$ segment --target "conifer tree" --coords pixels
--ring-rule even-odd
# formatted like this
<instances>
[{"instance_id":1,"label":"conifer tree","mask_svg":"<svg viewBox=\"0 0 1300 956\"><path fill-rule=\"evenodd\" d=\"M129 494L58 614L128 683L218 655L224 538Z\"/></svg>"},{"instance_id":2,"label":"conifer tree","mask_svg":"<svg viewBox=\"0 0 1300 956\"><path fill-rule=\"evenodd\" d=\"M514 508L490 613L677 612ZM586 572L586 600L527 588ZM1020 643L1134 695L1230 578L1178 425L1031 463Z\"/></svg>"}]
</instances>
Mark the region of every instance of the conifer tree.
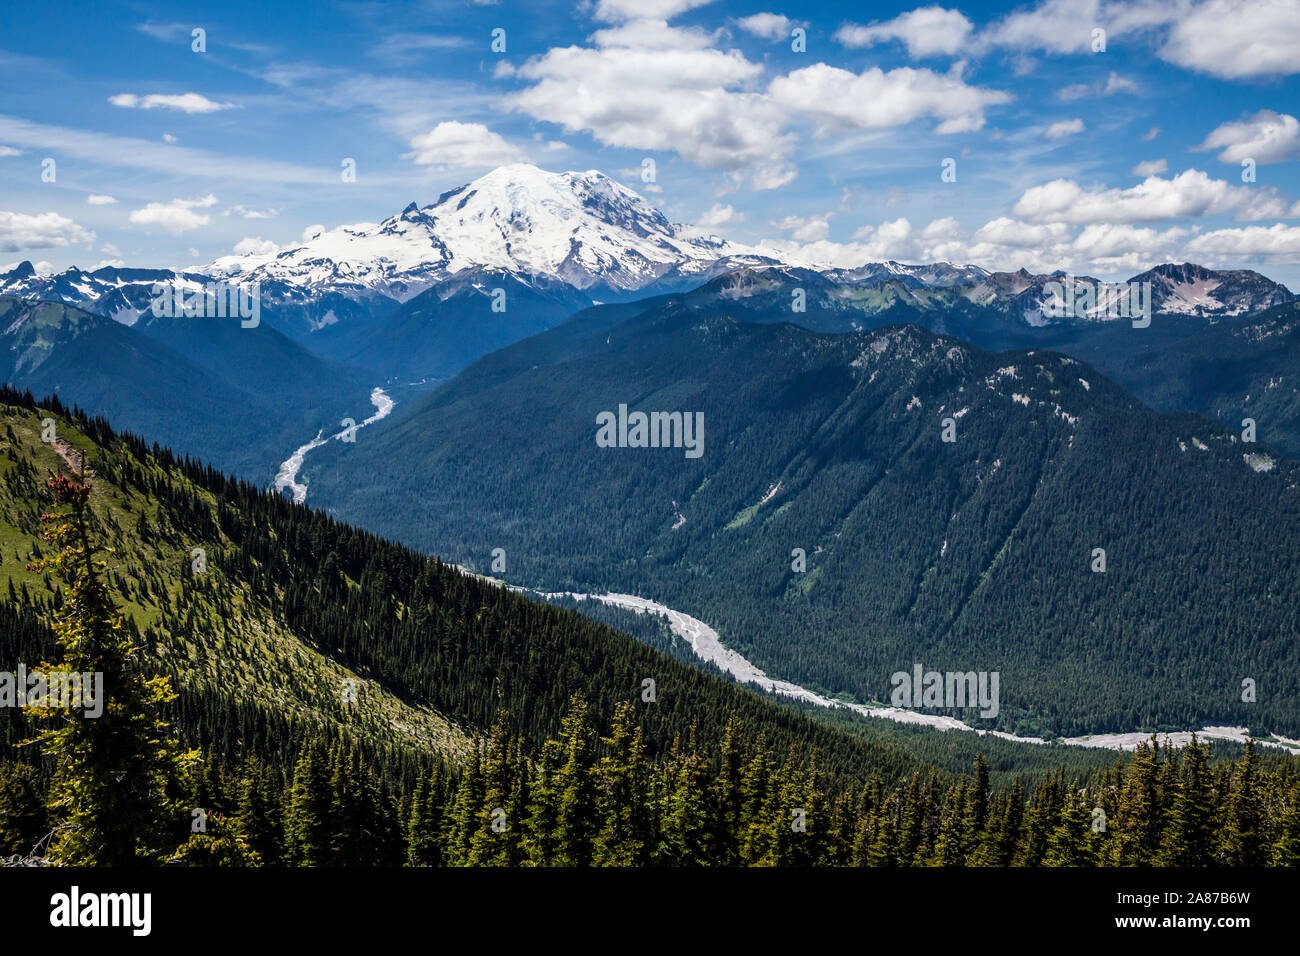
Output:
<instances>
[{"instance_id":1,"label":"conifer tree","mask_svg":"<svg viewBox=\"0 0 1300 956\"><path fill-rule=\"evenodd\" d=\"M598 764L597 771L601 826L596 842L595 863L607 866L642 866L649 862L652 849L650 825L651 817L647 801L648 771L640 727L634 727L635 713L632 705L624 700L616 706L609 737L603 740L607 751Z\"/></svg>"},{"instance_id":2,"label":"conifer tree","mask_svg":"<svg viewBox=\"0 0 1300 956\"><path fill-rule=\"evenodd\" d=\"M558 797L556 864L569 866L587 866L591 862L596 836L600 827L594 774L595 754L593 735L588 719L587 703L581 695L571 697L569 713L561 723L561 744L565 761L554 778Z\"/></svg>"},{"instance_id":3,"label":"conifer tree","mask_svg":"<svg viewBox=\"0 0 1300 956\"><path fill-rule=\"evenodd\" d=\"M285 863L297 866L321 866L329 862L332 797L328 756L319 741L313 739L306 742L296 764L285 814Z\"/></svg>"},{"instance_id":4,"label":"conifer tree","mask_svg":"<svg viewBox=\"0 0 1300 956\"><path fill-rule=\"evenodd\" d=\"M238 826L252 851L256 853L265 865L274 866L281 862L283 823L278 790L272 781L271 770L254 754L246 760L239 786L239 797L237 819Z\"/></svg>"},{"instance_id":5,"label":"conifer tree","mask_svg":"<svg viewBox=\"0 0 1300 956\"><path fill-rule=\"evenodd\" d=\"M45 675L93 674L102 679L102 700L94 702L100 716L89 716L84 708L47 706L38 710L58 725L39 734L40 747L56 769L49 796L56 829L48 857L62 865L125 865L158 862L172 850L187 818L181 797L183 781L198 754L181 750L161 710L175 695L166 676L146 677L141 653L102 582L105 566L91 537L91 484L85 475L70 477L59 474L47 483L61 512L45 516L44 538L60 550L33 563L32 569L51 573L67 587L65 602L55 615L54 630L63 657L58 664L41 665Z\"/></svg>"}]
</instances>

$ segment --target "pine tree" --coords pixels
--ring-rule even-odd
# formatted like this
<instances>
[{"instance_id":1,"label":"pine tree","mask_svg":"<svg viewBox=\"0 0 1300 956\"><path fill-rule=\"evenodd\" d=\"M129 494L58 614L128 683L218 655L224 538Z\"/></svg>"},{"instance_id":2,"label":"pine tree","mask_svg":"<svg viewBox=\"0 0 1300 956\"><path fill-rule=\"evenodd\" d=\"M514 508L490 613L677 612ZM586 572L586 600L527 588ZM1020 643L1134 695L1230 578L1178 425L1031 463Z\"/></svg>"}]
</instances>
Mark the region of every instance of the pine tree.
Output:
<instances>
[{"instance_id":1,"label":"pine tree","mask_svg":"<svg viewBox=\"0 0 1300 956\"><path fill-rule=\"evenodd\" d=\"M1228 797L1226 818L1221 829L1220 860L1224 865L1246 867L1263 865L1268 858L1267 849L1262 838L1262 803L1258 779L1258 757L1252 740L1248 740L1242 758L1236 763L1231 792Z\"/></svg>"},{"instance_id":2,"label":"pine tree","mask_svg":"<svg viewBox=\"0 0 1300 956\"><path fill-rule=\"evenodd\" d=\"M320 866L328 863L330 847L332 795L328 759L323 747L317 740L311 740L306 743L296 763L285 815L285 840L284 859L287 864L299 866Z\"/></svg>"},{"instance_id":3,"label":"pine tree","mask_svg":"<svg viewBox=\"0 0 1300 956\"><path fill-rule=\"evenodd\" d=\"M268 866L278 865L281 861L283 826L278 789L273 785L271 773L267 765L254 755L246 759L239 787L237 824L252 851Z\"/></svg>"},{"instance_id":4,"label":"pine tree","mask_svg":"<svg viewBox=\"0 0 1300 956\"><path fill-rule=\"evenodd\" d=\"M102 700L93 701L100 716L90 717L83 709L50 706L38 708L45 719L57 720L60 725L39 734L40 747L56 769L50 792L50 807L57 829L48 857L62 865L125 865L158 862L171 850L188 817L180 797L184 779L198 754L181 750L160 711L175 697L167 677L145 677L141 656L122 617L101 581L106 563L96 557L100 550L91 540L91 485L86 477L57 475L47 483L63 512L45 516L45 539L60 548L56 555L38 560L31 569L53 573L67 588L66 599L55 615L54 630L63 655L60 663L40 667L46 675L94 674L97 682L102 675Z\"/></svg>"},{"instance_id":5,"label":"pine tree","mask_svg":"<svg viewBox=\"0 0 1300 956\"><path fill-rule=\"evenodd\" d=\"M1164 802L1168 809L1156 861L1159 866L1205 866L1213 857L1212 794L1210 774L1208 769L1209 745L1199 744L1194 736L1178 757L1168 756L1166 760L1171 776Z\"/></svg>"},{"instance_id":6,"label":"pine tree","mask_svg":"<svg viewBox=\"0 0 1300 956\"><path fill-rule=\"evenodd\" d=\"M1080 797L1067 801L1061 810L1059 822L1049 837L1043 865L1051 867L1076 867L1091 866L1095 864L1091 827L1092 823L1091 809Z\"/></svg>"},{"instance_id":7,"label":"pine tree","mask_svg":"<svg viewBox=\"0 0 1300 956\"><path fill-rule=\"evenodd\" d=\"M561 726L561 743L565 762L554 778L558 799L556 864L569 866L588 866L591 861L596 836L600 828L594 772L595 756L593 733L589 725L587 703L581 695L574 695L570 703L570 709Z\"/></svg>"},{"instance_id":8,"label":"pine tree","mask_svg":"<svg viewBox=\"0 0 1300 956\"><path fill-rule=\"evenodd\" d=\"M633 727L635 713L632 705L625 701L617 705L612 723L610 737L603 740L607 751L598 764L597 771L601 824L594 855L596 864L607 866L642 866L648 863L651 853L650 811L647 802L648 773L640 727Z\"/></svg>"},{"instance_id":9,"label":"pine tree","mask_svg":"<svg viewBox=\"0 0 1300 956\"><path fill-rule=\"evenodd\" d=\"M1123 866L1150 866L1154 861L1159 847L1161 834L1160 802L1158 788L1158 744L1154 736L1150 743L1139 744L1128 767L1118 802L1117 811L1108 823L1112 836L1110 842L1113 864Z\"/></svg>"},{"instance_id":10,"label":"pine tree","mask_svg":"<svg viewBox=\"0 0 1300 956\"><path fill-rule=\"evenodd\" d=\"M531 790L531 805L527 822L524 850L526 862L534 866L549 866L555 862L559 853L558 824L560 809L560 796L557 779L563 756L563 750L559 741L547 740L543 746L537 773L537 778Z\"/></svg>"}]
</instances>

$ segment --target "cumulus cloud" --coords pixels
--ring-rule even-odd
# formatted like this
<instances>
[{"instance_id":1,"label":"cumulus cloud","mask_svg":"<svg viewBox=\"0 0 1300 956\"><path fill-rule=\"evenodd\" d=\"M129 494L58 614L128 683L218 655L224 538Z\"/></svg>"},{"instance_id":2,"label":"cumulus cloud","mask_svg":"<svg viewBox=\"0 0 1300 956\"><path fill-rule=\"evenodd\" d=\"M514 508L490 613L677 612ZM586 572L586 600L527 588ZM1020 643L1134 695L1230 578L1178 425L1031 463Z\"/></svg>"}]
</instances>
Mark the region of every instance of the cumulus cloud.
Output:
<instances>
[{"instance_id":1,"label":"cumulus cloud","mask_svg":"<svg viewBox=\"0 0 1300 956\"><path fill-rule=\"evenodd\" d=\"M966 85L956 70L941 75L927 69L899 68L885 72L877 67L868 68L859 74L820 63L774 79L769 90L772 100L783 107L814 119L822 129L869 129L902 125L923 117L940 120L935 130L940 133L957 133L980 129L985 123L984 110L990 106L1010 102L1011 96L1005 92Z\"/></svg>"},{"instance_id":2,"label":"cumulus cloud","mask_svg":"<svg viewBox=\"0 0 1300 956\"><path fill-rule=\"evenodd\" d=\"M830 228L829 223L830 213L822 216L792 216L786 217L778 222L773 223L773 227L778 231L789 232L794 240L802 242L814 242L826 239L829 235Z\"/></svg>"},{"instance_id":3,"label":"cumulus cloud","mask_svg":"<svg viewBox=\"0 0 1300 956\"><path fill-rule=\"evenodd\" d=\"M1220 125L1209 134L1198 149L1220 149L1218 160L1234 164L1251 158L1258 164L1282 162L1300 156L1300 122L1293 116L1262 109L1252 116Z\"/></svg>"},{"instance_id":4,"label":"cumulus cloud","mask_svg":"<svg viewBox=\"0 0 1300 956\"><path fill-rule=\"evenodd\" d=\"M930 6L912 10L889 21L867 25L845 24L834 35L835 40L848 48L861 48L892 40L899 40L905 44L912 59L955 54L968 47L972 26L971 21L959 11Z\"/></svg>"},{"instance_id":5,"label":"cumulus cloud","mask_svg":"<svg viewBox=\"0 0 1300 956\"><path fill-rule=\"evenodd\" d=\"M715 229L727 224L742 222L745 217L743 213L736 211L732 205L728 204L724 206L716 202L710 209L697 219L697 225L703 229Z\"/></svg>"},{"instance_id":6,"label":"cumulus cloud","mask_svg":"<svg viewBox=\"0 0 1300 956\"><path fill-rule=\"evenodd\" d=\"M248 208L240 204L236 204L222 213L223 216L238 215L245 219L254 220L270 219L278 216L279 210L275 208L270 208L262 210Z\"/></svg>"},{"instance_id":7,"label":"cumulus cloud","mask_svg":"<svg viewBox=\"0 0 1300 956\"><path fill-rule=\"evenodd\" d=\"M508 106L540 120L558 123L568 132L587 131L602 145L622 148L673 151L700 167L730 170L780 161L793 147L793 138L784 129L789 117L782 108L760 93L736 89L757 80L763 69L738 52L708 48L708 35L658 24L597 32L592 38L596 46L554 48L520 66L518 75L533 84L507 98Z\"/></svg>"},{"instance_id":8,"label":"cumulus cloud","mask_svg":"<svg viewBox=\"0 0 1300 956\"><path fill-rule=\"evenodd\" d=\"M1173 24L1166 41L1158 52L1162 58L1186 68L1230 79L1275 75L1288 75L1300 72L1300 58L1295 54L1300 47L1300 0L1210 0L1187 9Z\"/></svg>"},{"instance_id":9,"label":"cumulus cloud","mask_svg":"<svg viewBox=\"0 0 1300 956\"><path fill-rule=\"evenodd\" d=\"M1239 219L1254 219L1297 214L1294 208L1274 190L1235 186L1223 180L1214 179L1203 171L1190 169L1168 180L1153 175L1132 188L1084 187L1071 180L1061 179L1027 189L1013 207L1014 213L1032 221L1059 221L1078 224L1108 222L1129 223L1211 215L1232 212Z\"/></svg>"},{"instance_id":10,"label":"cumulus cloud","mask_svg":"<svg viewBox=\"0 0 1300 956\"><path fill-rule=\"evenodd\" d=\"M1254 226L1216 230L1201 234L1188 242L1187 248L1192 254L1201 253L1228 254L1235 256L1272 256L1279 255L1292 256L1300 254L1300 226L1289 226L1282 223L1277 223L1270 227Z\"/></svg>"},{"instance_id":11,"label":"cumulus cloud","mask_svg":"<svg viewBox=\"0 0 1300 956\"><path fill-rule=\"evenodd\" d=\"M975 232L973 237L976 242L1007 246L1018 248L1033 248L1064 240L1069 232L1069 228L1063 223L1032 224L1005 217L1000 217L983 225Z\"/></svg>"},{"instance_id":12,"label":"cumulus cloud","mask_svg":"<svg viewBox=\"0 0 1300 956\"><path fill-rule=\"evenodd\" d=\"M1048 139L1062 139L1083 132L1085 128L1084 122L1079 117L1068 120L1059 121L1049 125L1043 133Z\"/></svg>"},{"instance_id":13,"label":"cumulus cloud","mask_svg":"<svg viewBox=\"0 0 1300 956\"><path fill-rule=\"evenodd\" d=\"M801 21L795 21L783 15L765 12L735 20L738 27L744 31L760 38L775 42L790 38L792 30L796 27L803 25Z\"/></svg>"},{"instance_id":14,"label":"cumulus cloud","mask_svg":"<svg viewBox=\"0 0 1300 956\"><path fill-rule=\"evenodd\" d=\"M981 36L982 42L991 45L1061 54L1092 52L1095 29L1104 29L1108 43L1111 38L1135 34L1168 24L1179 15L1179 5L1162 0L1121 0L1105 3L1095 0L1047 0L1034 8L1015 12L989 27Z\"/></svg>"},{"instance_id":15,"label":"cumulus cloud","mask_svg":"<svg viewBox=\"0 0 1300 956\"><path fill-rule=\"evenodd\" d=\"M1132 170L1132 174L1145 178L1165 173L1168 169L1168 163L1164 158L1156 160L1139 162Z\"/></svg>"},{"instance_id":16,"label":"cumulus cloud","mask_svg":"<svg viewBox=\"0 0 1300 956\"><path fill-rule=\"evenodd\" d=\"M75 243L93 242L95 233L82 227L73 220L53 212L32 215L0 210L0 251L12 252L32 248L66 247Z\"/></svg>"},{"instance_id":17,"label":"cumulus cloud","mask_svg":"<svg viewBox=\"0 0 1300 956\"><path fill-rule=\"evenodd\" d=\"M235 104L216 102L196 93L191 92L182 94L150 94L142 96L127 93L110 96L108 102L112 105L123 108L154 109L158 108L172 110L190 114L204 114L233 108Z\"/></svg>"},{"instance_id":18,"label":"cumulus cloud","mask_svg":"<svg viewBox=\"0 0 1300 956\"><path fill-rule=\"evenodd\" d=\"M595 12L595 18L609 22L615 22L636 19L667 19L710 2L712 0L599 0Z\"/></svg>"},{"instance_id":19,"label":"cumulus cloud","mask_svg":"<svg viewBox=\"0 0 1300 956\"><path fill-rule=\"evenodd\" d=\"M156 226L176 235L207 225L210 221L210 215L196 211L216 205L217 198L210 194L204 197L189 200L183 199L174 199L168 202L151 202L141 209L133 211L127 216L130 222L137 225Z\"/></svg>"},{"instance_id":20,"label":"cumulus cloud","mask_svg":"<svg viewBox=\"0 0 1300 956\"><path fill-rule=\"evenodd\" d=\"M980 129L987 107L1011 101L1008 93L967 85L957 67L943 75L926 69L867 70L860 74L819 64L774 77L762 90L763 64L749 61L739 50L716 49L716 36L702 29L673 27L650 12L591 34L591 45L554 48L523 63L513 73L530 85L506 97L507 106L538 120L559 124L568 132L586 131L602 145L626 149L672 151L699 167L726 171L737 186L743 179L753 189L772 189L791 181L798 173L789 160L797 141L794 129L802 120L814 123L820 133L887 127L933 117L941 134Z\"/></svg>"},{"instance_id":21,"label":"cumulus cloud","mask_svg":"<svg viewBox=\"0 0 1300 956\"><path fill-rule=\"evenodd\" d=\"M279 247L275 242L255 237L246 237L234 245L233 250L237 255L254 255L265 256L272 255L279 251Z\"/></svg>"},{"instance_id":22,"label":"cumulus cloud","mask_svg":"<svg viewBox=\"0 0 1300 956\"><path fill-rule=\"evenodd\" d=\"M448 121L440 123L429 132L415 137L411 140L414 162L419 165L431 165L448 168L472 168L487 167L522 161L527 158L522 151L482 124Z\"/></svg>"}]
</instances>

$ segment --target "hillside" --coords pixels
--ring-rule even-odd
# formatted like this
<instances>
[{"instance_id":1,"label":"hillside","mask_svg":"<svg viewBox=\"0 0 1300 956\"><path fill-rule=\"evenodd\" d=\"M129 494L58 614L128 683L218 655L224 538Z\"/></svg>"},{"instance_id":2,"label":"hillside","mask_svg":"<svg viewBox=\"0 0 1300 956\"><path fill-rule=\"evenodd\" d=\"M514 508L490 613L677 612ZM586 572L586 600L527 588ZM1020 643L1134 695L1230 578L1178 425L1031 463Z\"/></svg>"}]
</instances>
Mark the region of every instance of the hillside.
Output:
<instances>
[{"instance_id":1,"label":"hillside","mask_svg":"<svg viewBox=\"0 0 1300 956\"><path fill-rule=\"evenodd\" d=\"M212 743L216 731L222 750L237 753L250 743L229 736L250 710L279 727L262 745L274 748L268 759L294 746L295 727L356 738L373 748L383 746L460 758L467 741L487 732L502 710L511 715L533 750L558 729L571 695L581 689L602 722L652 674L660 687L660 701L641 716L650 754L661 753L692 728L702 744L721 740L725 714L735 714L775 746L819 749L825 771L846 780L874 771L892 778L921 764L900 749L863 740L828 728L569 611L528 600L271 494L113 433L103 421L71 417L59 408L40 409L7 390L0 405L0 579L0 603L25 619L46 617L53 607L46 579L24 568L41 551L39 514L49 509L42 477L84 457L93 477L97 534L114 550L108 582L141 639L193 706L184 707L198 743ZM38 659L51 653L32 624L22 646L4 645L3 659ZM353 675L361 681L360 707L343 705L340 681ZM41 442L42 418L55 419L59 445ZM203 548L205 571L193 571L194 548ZM12 743L20 732L11 721L5 737Z\"/></svg>"},{"instance_id":2,"label":"hillside","mask_svg":"<svg viewBox=\"0 0 1300 956\"><path fill-rule=\"evenodd\" d=\"M314 500L337 515L483 570L496 547L506 550L508 580L540 589L640 593L709 623L726 643L772 675L863 702L887 700L890 675L919 663L942 670L1000 672L1004 694L998 728L1046 736L1232 725L1296 736L1300 713L1286 694L1240 701L1242 678L1283 687L1297 662L1297 473L1264 445L1243 446L1236 435L1197 415L1158 415L1077 359L1039 351L992 354L911 326L833 336L685 310L673 299L610 328L593 312L484 360L403 413L363 445L325 450L309 464ZM619 407L704 413L704 451L597 447L597 415ZM1106 572L1091 571L1098 547L1106 551ZM945 417L956 422L953 443L941 440ZM806 554L806 571L793 567L796 547Z\"/></svg>"}]
</instances>

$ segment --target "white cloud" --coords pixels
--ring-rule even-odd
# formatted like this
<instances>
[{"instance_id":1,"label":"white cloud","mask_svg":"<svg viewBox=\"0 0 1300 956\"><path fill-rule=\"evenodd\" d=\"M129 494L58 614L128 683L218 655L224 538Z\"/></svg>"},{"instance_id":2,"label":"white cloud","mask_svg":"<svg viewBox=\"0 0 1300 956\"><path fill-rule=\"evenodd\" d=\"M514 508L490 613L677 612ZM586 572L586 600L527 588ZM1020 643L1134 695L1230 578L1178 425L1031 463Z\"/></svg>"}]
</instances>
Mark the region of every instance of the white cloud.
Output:
<instances>
[{"instance_id":1,"label":"white cloud","mask_svg":"<svg viewBox=\"0 0 1300 956\"><path fill-rule=\"evenodd\" d=\"M178 142L178 138L173 135L168 133L164 133L161 137L165 143L174 144Z\"/></svg>"},{"instance_id":2,"label":"white cloud","mask_svg":"<svg viewBox=\"0 0 1300 956\"><path fill-rule=\"evenodd\" d=\"M53 212L34 215L4 211L0 211L0 251L10 252L32 248L65 247L75 243L92 242L96 236L93 232L82 227L73 220Z\"/></svg>"},{"instance_id":3,"label":"white cloud","mask_svg":"<svg viewBox=\"0 0 1300 956\"><path fill-rule=\"evenodd\" d=\"M1161 232L1148 227L1136 227L1128 224L1096 223L1087 226L1075 237L1071 244L1077 253L1088 260L1094 262L1113 260L1118 264L1134 261L1131 257L1136 255L1164 259L1173 256L1177 241L1187 234L1187 229L1173 228Z\"/></svg>"},{"instance_id":4,"label":"white cloud","mask_svg":"<svg viewBox=\"0 0 1300 956\"><path fill-rule=\"evenodd\" d=\"M109 267L124 268L126 264L121 258L103 259L88 270L93 272L99 269Z\"/></svg>"},{"instance_id":5,"label":"white cloud","mask_svg":"<svg viewBox=\"0 0 1300 956\"><path fill-rule=\"evenodd\" d=\"M1103 4L1100 0L1047 0L1034 8L1013 13L987 29L981 36L981 40L992 45L1062 54L1092 52L1094 42L1093 31L1098 28L1105 30L1108 45L1113 38L1140 33L1169 23L1178 16L1181 3L1171 3L1166 0L1120 0Z\"/></svg>"},{"instance_id":6,"label":"white cloud","mask_svg":"<svg viewBox=\"0 0 1300 956\"><path fill-rule=\"evenodd\" d=\"M482 124L447 121L440 123L429 132L413 138L410 145L416 150L412 155L416 164L458 169L496 166L525 160L526 156L522 151Z\"/></svg>"},{"instance_id":7,"label":"white cloud","mask_svg":"<svg viewBox=\"0 0 1300 956\"><path fill-rule=\"evenodd\" d=\"M1153 176L1136 186L1125 189L1098 187L1084 188L1072 180L1060 179L1027 189L1013 207L1015 214L1034 221L1060 221L1079 224L1113 221L1123 223L1201 216L1232 212L1240 219L1254 219L1297 214L1274 189L1234 186L1223 180L1213 179L1203 171L1189 169L1168 180Z\"/></svg>"},{"instance_id":8,"label":"white cloud","mask_svg":"<svg viewBox=\"0 0 1300 956\"><path fill-rule=\"evenodd\" d=\"M1278 222L1270 227L1254 226L1218 230L1201 234L1187 243L1187 249L1193 253L1217 253L1237 256L1256 255L1300 255L1300 226L1289 226Z\"/></svg>"},{"instance_id":9,"label":"white cloud","mask_svg":"<svg viewBox=\"0 0 1300 956\"><path fill-rule=\"evenodd\" d=\"M108 205L115 204L119 201L114 197L110 195L91 194L87 196L87 203L90 205Z\"/></svg>"},{"instance_id":10,"label":"white cloud","mask_svg":"<svg viewBox=\"0 0 1300 956\"><path fill-rule=\"evenodd\" d=\"M133 94L119 94L109 97L108 103L118 107L127 108L153 109L158 108L173 110L191 114L204 114L233 108L235 104L216 102L196 93L191 92L182 94L151 94L140 96Z\"/></svg>"},{"instance_id":11,"label":"white cloud","mask_svg":"<svg viewBox=\"0 0 1300 956\"><path fill-rule=\"evenodd\" d=\"M1108 76L1106 83L1102 90L1102 95L1110 95L1121 92L1137 92L1139 87L1135 80L1121 76L1113 71Z\"/></svg>"},{"instance_id":12,"label":"white cloud","mask_svg":"<svg viewBox=\"0 0 1300 956\"><path fill-rule=\"evenodd\" d=\"M303 242L307 242L327 231L325 226L321 224L316 224L306 227L302 232L301 237Z\"/></svg>"},{"instance_id":13,"label":"white cloud","mask_svg":"<svg viewBox=\"0 0 1300 956\"><path fill-rule=\"evenodd\" d=\"M236 255L252 255L267 256L272 255L279 251L279 247L275 242L255 237L246 237L234 245L233 250Z\"/></svg>"},{"instance_id":14,"label":"white cloud","mask_svg":"<svg viewBox=\"0 0 1300 956\"><path fill-rule=\"evenodd\" d=\"M1060 121L1050 124L1043 134L1050 139L1062 139L1083 132L1085 128L1084 122L1079 118Z\"/></svg>"},{"instance_id":15,"label":"white cloud","mask_svg":"<svg viewBox=\"0 0 1300 956\"><path fill-rule=\"evenodd\" d=\"M793 20L783 15L763 12L735 20L737 25L744 31L760 38L775 42L790 38L792 30L798 26L803 26L802 22Z\"/></svg>"},{"instance_id":16,"label":"white cloud","mask_svg":"<svg viewBox=\"0 0 1300 956\"><path fill-rule=\"evenodd\" d=\"M989 106L1009 102L1011 97L1005 92L966 85L956 70L941 75L927 69L899 68L886 72L877 67L868 68L859 74L820 63L774 79L769 89L772 100L783 107L814 119L822 129L845 128L869 129L903 125L926 115L940 120L935 130L940 133L965 132L981 128L985 123L984 110Z\"/></svg>"},{"instance_id":17,"label":"white cloud","mask_svg":"<svg viewBox=\"0 0 1300 956\"><path fill-rule=\"evenodd\" d=\"M226 210L221 215L228 216L233 214L238 215L247 220L259 220L275 218L278 214L279 210L275 208L270 208L263 210L251 209L239 204L238 204Z\"/></svg>"},{"instance_id":18,"label":"white cloud","mask_svg":"<svg viewBox=\"0 0 1300 956\"><path fill-rule=\"evenodd\" d=\"M789 232L794 240L802 242L814 242L826 239L830 231L828 214L821 216L789 216L772 224L777 231Z\"/></svg>"},{"instance_id":19,"label":"white cloud","mask_svg":"<svg viewBox=\"0 0 1300 956\"><path fill-rule=\"evenodd\" d=\"M771 189L792 181L798 172L789 160L798 140L792 129L803 120L813 121L820 133L901 125L922 117L933 117L941 134L980 129L987 106L1011 101L1007 93L966 85L959 66L944 75L923 69L867 70L860 74L819 64L775 77L762 91L763 64L749 61L740 51L715 49L716 35L697 28L677 28L654 18L652 9L641 18L592 33L592 46L553 48L517 67L516 75L531 85L506 97L507 106L538 120L555 123L569 132L585 131L604 146L630 149L672 151L700 168L726 170L737 189L744 179L752 189Z\"/></svg>"},{"instance_id":20,"label":"white cloud","mask_svg":"<svg viewBox=\"0 0 1300 956\"><path fill-rule=\"evenodd\" d=\"M697 219L696 224L704 230L715 229L724 225L742 222L745 217L744 213L737 212L731 204L724 206L716 202L712 207Z\"/></svg>"},{"instance_id":21,"label":"white cloud","mask_svg":"<svg viewBox=\"0 0 1300 956\"><path fill-rule=\"evenodd\" d=\"M1293 116L1268 110L1262 110L1251 116L1221 125L1209 134L1198 149L1222 149L1217 158L1223 162L1235 164L1250 158L1258 164L1276 163L1300 156L1300 122Z\"/></svg>"},{"instance_id":22,"label":"white cloud","mask_svg":"<svg viewBox=\"0 0 1300 956\"><path fill-rule=\"evenodd\" d=\"M1064 240L1070 231L1065 223L1030 224L1005 217L1001 217L984 224L976 231L973 238L978 242L1022 248L1033 248Z\"/></svg>"},{"instance_id":23,"label":"white cloud","mask_svg":"<svg viewBox=\"0 0 1300 956\"><path fill-rule=\"evenodd\" d=\"M15 156L20 155L21 151L5 145L0 145L0 158Z\"/></svg>"},{"instance_id":24,"label":"white cloud","mask_svg":"<svg viewBox=\"0 0 1300 956\"><path fill-rule=\"evenodd\" d=\"M834 34L834 39L846 47L860 48L895 39L904 42L912 59L955 54L969 47L972 22L959 11L930 6L909 11L889 21L867 25L845 24Z\"/></svg>"},{"instance_id":25,"label":"white cloud","mask_svg":"<svg viewBox=\"0 0 1300 956\"><path fill-rule=\"evenodd\" d=\"M568 132L587 131L602 145L629 149L674 151L702 168L737 170L758 164L779 163L793 148L793 138L783 130L789 119L787 112L760 93L736 90L760 78L762 67L745 59L741 52L705 48L709 39L699 31L681 30L661 23L636 29L599 31L591 38L598 46L554 48L522 65L517 73L533 85L506 98L508 106L538 119L559 124Z\"/></svg>"},{"instance_id":26,"label":"white cloud","mask_svg":"<svg viewBox=\"0 0 1300 956\"><path fill-rule=\"evenodd\" d=\"M1153 126L1141 137L1143 141L1151 141L1160 135L1161 128L1157 126Z\"/></svg>"},{"instance_id":27,"label":"white cloud","mask_svg":"<svg viewBox=\"0 0 1300 956\"><path fill-rule=\"evenodd\" d=\"M135 225L154 226L161 228L170 233L177 234L207 225L210 221L209 215L195 210L214 206L217 201L214 195L208 195L194 200L174 199L168 202L150 202L142 209L132 211L127 218Z\"/></svg>"},{"instance_id":28,"label":"white cloud","mask_svg":"<svg viewBox=\"0 0 1300 956\"><path fill-rule=\"evenodd\" d=\"M1185 10L1172 25L1168 38L1158 52L1162 58L1187 68L1230 79L1272 75L1288 75L1300 72L1300 0L1210 0Z\"/></svg>"},{"instance_id":29,"label":"white cloud","mask_svg":"<svg viewBox=\"0 0 1300 956\"><path fill-rule=\"evenodd\" d=\"M595 12L595 18L610 22L638 19L658 19L667 20L679 14L711 2L711 0L599 0Z\"/></svg>"},{"instance_id":30,"label":"white cloud","mask_svg":"<svg viewBox=\"0 0 1300 956\"><path fill-rule=\"evenodd\" d=\"M1122 76L1112 70L1104 83L1095 84L1079 83L1067 86L1058 91L1057 96L1064 101L1069 101L1084 98L1090 96L1108 96L1123 92L1136 92L1139 88L1137 83L1133 80Z\"/></svg>"},{"instance_id":31,"label":"white cloud","mask_svg":"<svg viewBox=\"0 0 1300 956\"><path fill-rule=\"evenodd\" d=\"M1157 175L1162 174L1168 171L1168 165L1167 160L1162 158L1157 160L1139 162L1132 170L1132 174L1138 176L1145 178Z\"/></svg>"}]
</instances>

